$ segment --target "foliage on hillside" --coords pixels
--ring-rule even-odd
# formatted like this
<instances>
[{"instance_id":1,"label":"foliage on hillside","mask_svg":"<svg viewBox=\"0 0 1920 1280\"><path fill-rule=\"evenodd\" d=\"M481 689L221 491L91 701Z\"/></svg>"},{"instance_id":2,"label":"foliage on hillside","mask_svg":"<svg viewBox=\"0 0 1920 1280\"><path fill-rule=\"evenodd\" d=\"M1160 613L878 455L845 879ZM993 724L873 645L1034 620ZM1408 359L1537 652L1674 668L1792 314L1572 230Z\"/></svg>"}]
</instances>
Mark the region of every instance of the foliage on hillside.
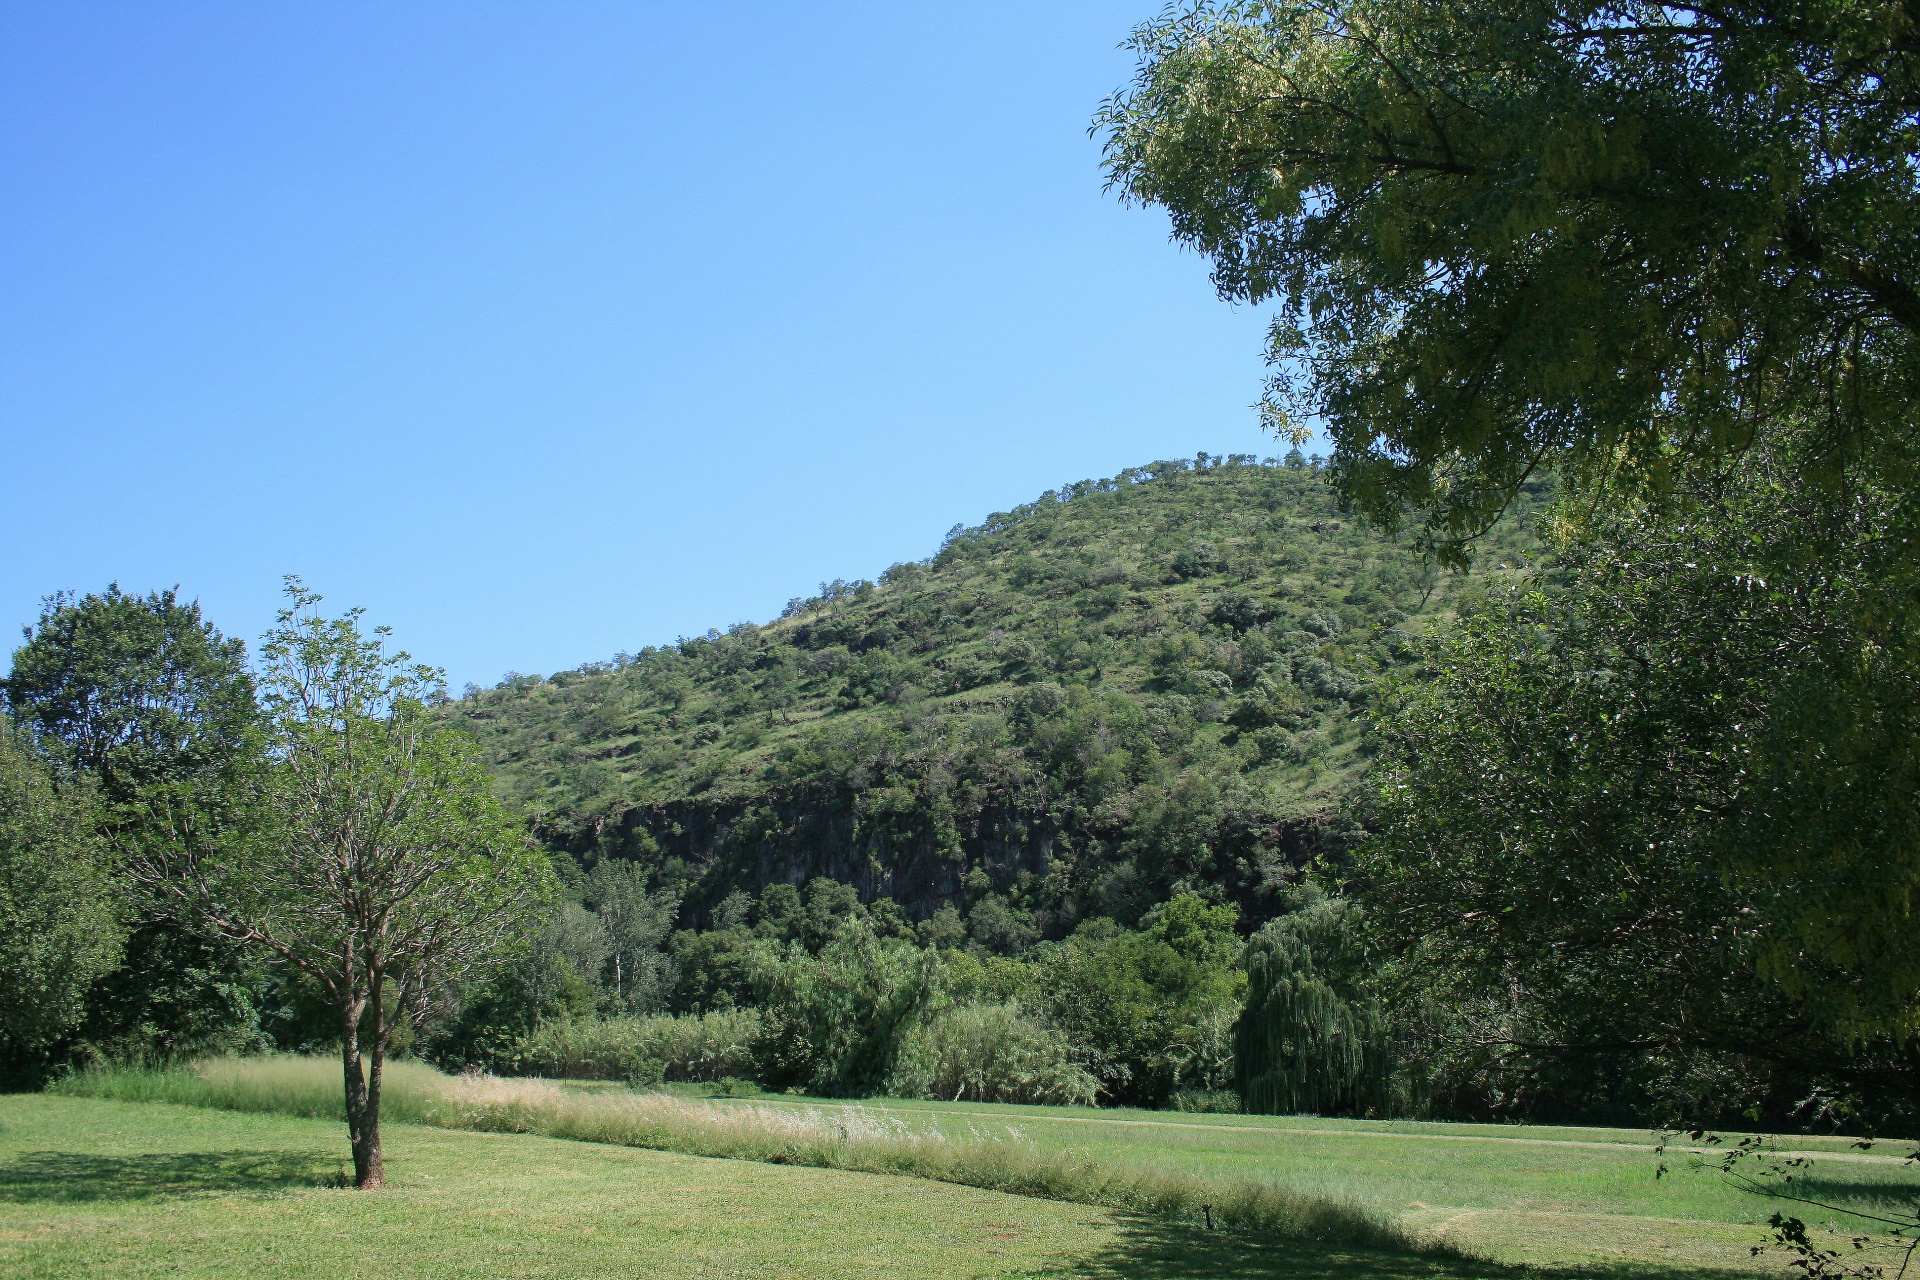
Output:
<instances>
[{"instance_id":1,"label":"foliage on hillside","mask_svg":"<svg viewBox=\"0 0 1920 1280\"><path fill-rule=\"evenodd\" d=\"M1317 465L1202 455L1068 486L971 528L957 527L930 560L893 566L877 583L835 581L767 625L744 624L547 677L510 676L493 690L470 689L449 711L480 737L503 791L533 808L547 841L593 862L608 854L640 861L700 919L730 891L825 874L899 901L917 918L950 903L999 928L1004 950L1099 914L1129 921L1183 888L1235 898L1254 913L1316 843L1371 749L1359 716L1376 681L1405 662L1412 638L1475 583L1441 572L1340 514ZM1524 564L1537 491L1482 545L1482 565Z\"/></svg>"}]
</instances>

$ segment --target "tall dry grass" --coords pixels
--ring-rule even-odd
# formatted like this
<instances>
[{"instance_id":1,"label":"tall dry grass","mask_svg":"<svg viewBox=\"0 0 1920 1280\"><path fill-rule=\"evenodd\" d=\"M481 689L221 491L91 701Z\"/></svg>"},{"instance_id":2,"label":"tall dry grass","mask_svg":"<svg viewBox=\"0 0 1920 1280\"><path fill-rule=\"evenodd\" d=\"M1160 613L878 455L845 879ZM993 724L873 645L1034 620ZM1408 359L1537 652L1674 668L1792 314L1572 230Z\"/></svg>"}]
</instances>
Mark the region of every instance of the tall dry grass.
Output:
<instances>
[{"instance_id":1,"label":"tall dry grass","mask_svg":"<svg viewBox=\"0 0 1920 1280\"><path fill-rule=\"evenodd\" d=\"M342 1065L339 1058L275 1055L260 1057L218 1057L175 1066L113 1065L90 1067L49 1087L53 1093L131 1102L161 1102L234 1111L266 1113L345 1121ZM382 1119L397 1123L433 1123L449 1077L425 1064L391 1060L383 1071Z\"/></svg>"},{"instance_id":2,"label":"tall dry grass","mask_svg":"<svg viewBox=\"0 0 1920 1280\"><path fill-rule=\"evenodd\" d=\"M1114 1165L1033 1144L1012 1129L955 1136L856 1108L799 1108L682 1100L667 1094L570 1090L551 1082L478 1076L451 1077L417 1064L389 1064L385 1119L459 1129L522 1133L715 1157L918 1177L990 1190L1191 1221L1210 1215L1215 1225L1359 1246L1406 1249L1417 1242L1361 1205L1328 1195L1269 1182L1224 1179ZM56 1092L78 1096L329 1118L343 1115L339 1066L331 1059L277 1057L260 1059L211 1059L176 1068L104 1067L82 1072L55 1086Z\"/></svg>"}]
</instances>

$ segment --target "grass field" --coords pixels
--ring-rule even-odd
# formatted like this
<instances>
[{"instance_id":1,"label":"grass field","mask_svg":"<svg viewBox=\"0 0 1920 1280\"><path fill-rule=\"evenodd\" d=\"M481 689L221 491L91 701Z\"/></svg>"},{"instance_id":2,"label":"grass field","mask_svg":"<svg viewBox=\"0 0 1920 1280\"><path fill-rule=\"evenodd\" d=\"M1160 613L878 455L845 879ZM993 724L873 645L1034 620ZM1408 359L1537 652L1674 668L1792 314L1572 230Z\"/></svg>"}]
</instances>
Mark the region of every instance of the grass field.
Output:
<instances>
[{"instance_id":1,"label":"grass field","mask_svg":"<svg viewBox=\"0 0 1920 1280\"><path fill-rule=\"evenodd\" d=\"M1037 1144L1067 1147L1106 1161L1180 1169L1222 1177L1268 1177L1371 1206L1428 1236L1440 1236L1472 1251L1510 1262L1570 1264L1617 1261L1678 1262L1752 1271L1749 1247L1766 1239L1765 1220L1780 1205L1732 1188L1712 1162L1675 1148L1656 1156L1655 1133L1609 1129L1386 1122L888 1100L861 1106L958 1130L1011 1126ZM1920 1184L1903 1159L1913 1144L1885 1143L1862 1155L1844 1138L1794 1138L1790 1147L1816 1155L1811 1186L1825 1197L1870 1209ZM1830 1224L1842 1231L1868 1229L1854 1218L1837 1217ZM1787 1208L1810 1222L1825 1226L1829 1215ZM760 1104L808 1105L806 1100L761 1099Z\"/></svg>"},{"instance_id":2,"label":"grass field","mask_svg":"<svg viewBox=\"0 0 1920 1280\"><path fill-rule=\"evenodd\" d=\"M1124 1277L1384 1276L1521 1277L1542 1266L1562 1275L1668 1277L1779 1271L1782 1259L1750 1259L1773 1204L1728 1188L1716 1170L1669 1151L1667 1177L1654 1179L1653 1135L1623 1131L1369 1122L891 1101L858 1104L856 1126L1020 1138L1019 1146L1221 1186L1247 1178L1332 1196L1487 1260L1381 1245L1367 1248L1196 1227L1104 1208L871 1173L678 1155L594 1142L394 1124L387 1131L393 1192L367 1195L330 1187L345 1163L344 1126L319 1116L331 1105L307 1086L306 1116L241 1114L148 1101L38 1096L0 1097L0 1275L230 1274L241 1257L277 1257L266 1275L325 1269L392 1275L828 1275ZM1863 1207L1916 1184L1891 1147L1865 1158L1840 1140L1806 1140L1821 1192ZM226 1065L229 1107L283 1109L270 1093L312 1072L295 1060L271 1066ZM762 1097L739 1105L739 1121L844 1112L845 1103ZM573 1086L586 1117L646 1103L618 1086ZM180 1079L129 1075L115 1087L138 1089L179 1090Z\"/></svg>"},{"instance_id":3,"label":"grass field","mask_svg":"<svg viewBox=\"0 0 1920 1280\"><path fill-rule=\"evenodd\" d=\"M841 1106L795 1107L691 1100L667 1092L571 1088L546 1080L444 1075L420 1063L395 1063L387 1072L383 1119L482 1132L517 1133L702 1156L918 1178L1213 1227L1377 1247L1405 1248L1415 1244L1405 1231L1374 1210L1271 1178L1222 1178L1134 1162L1107 1162L999 1132L950 1134L929 1120L910 1121L871 1109ZM331 1120L343 1112L339 1067L325 1058L221 1058L167 1067L123 1066L85 1071L54 1086L58 1094L109 1101L154 1103Z\"/></svg>"},{"instance_id":4,"label":"grass field","mask_svg":"<svg viewBox=\"0 0 1920 1280\"><path fill-rule=\"evenodd\" d=\"M0 1273L10 1277L282 1276L481 1277L750 1277L808 1280L853 1276L1049 1280L1253 1280L1284 1275L1299 1280L1517 1280L1525 1273L1495 1265L1202 1232L1077 1206L913 1179L693 1157L555 1139L395 1125L388 1132L390 1190L367 1194L334 1187L342 1168L340 1125L322 1120L38 1095L0 1096ZM1699 1274L1689 1269L1629 1267L1589 1275L1678 1277Z\"/></svg>"}]
</instances>

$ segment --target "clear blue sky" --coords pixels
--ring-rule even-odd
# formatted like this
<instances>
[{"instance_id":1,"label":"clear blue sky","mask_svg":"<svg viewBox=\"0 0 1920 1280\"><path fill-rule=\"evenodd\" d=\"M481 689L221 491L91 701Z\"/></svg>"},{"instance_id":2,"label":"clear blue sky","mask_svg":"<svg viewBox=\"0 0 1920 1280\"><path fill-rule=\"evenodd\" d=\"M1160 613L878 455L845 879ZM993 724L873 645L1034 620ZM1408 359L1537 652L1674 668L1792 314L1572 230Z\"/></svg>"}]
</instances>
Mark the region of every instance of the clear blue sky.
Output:
<instances>
[{"instance_id":1,"label":"clear blue sky","mask_svg":"<svg viewBox=\"0 0 1920 1280\"><path fill-rule=\"evenodd\" d=\"M7 3L0 7L0 533L0 622L17 629L53 590L181 586L226 631L254 641L273 615L282 573L298 572L335 607L357 603L458 684L555 669L778 612L788 598L933 552L945 530L1063 483L1166 457L1279 450L1256 426L1264 319L1215 298L1202 261L1168 243L1165 217L1105 195L1089 118L1133 68L1118 44L1160 1L1079 4L201 3Z\"/></svg>"}]
</instances>

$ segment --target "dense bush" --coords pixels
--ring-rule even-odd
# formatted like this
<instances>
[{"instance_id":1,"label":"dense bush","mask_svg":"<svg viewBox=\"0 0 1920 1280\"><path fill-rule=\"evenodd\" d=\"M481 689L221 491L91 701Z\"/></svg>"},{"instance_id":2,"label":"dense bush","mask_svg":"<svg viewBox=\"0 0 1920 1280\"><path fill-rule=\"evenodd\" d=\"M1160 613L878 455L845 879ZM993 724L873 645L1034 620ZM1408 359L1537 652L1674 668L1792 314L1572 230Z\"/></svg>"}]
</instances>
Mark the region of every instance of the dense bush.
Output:
<instances>
[{"instance_id":1,"label":"dense bush","mask_svg":"<svg viewBox=\"0 0 1920 1280\"><path fill-rule=\"evenodd\" d=\"M943 1010L912 1030L906 1037L886 1091L895 1096L1013 1103L1092 1104L1100 1083L1074 1059L1073 1048L1065 1035L1023 1016L1017 1003L958 1005Z\"/></svg>"},{"instance_id":2,"label":"dense bush","mask_svg":"<svg viewBox=\"0 0 1920 1280\"><path fill-rule=\"evenodd\" d=\"M1106 918L1086 921L1062 942L1040 942L1018 956L998 956L980 947L943 951L942 983L949 998L959 1003L998 1004L1016 1000L1036 1021L1061 1033L1078 1063L1098 1081L1102 1103L1162 1107L1176 1089L1225 1089L1232 1083L1232 1028L1240 1011L1245 979L1238 966L1241 949L1234 909L1183 893L1149 913L1141 930L1129 930Z\"/></svg>"},{"instance_id":3,"label":"dense bush","mask_svg":"<svg viewBox=\"0 0 1920 1280\"><path fill-rule=\"evenodd\" d=\"M86 794L61 793L46 769L25 750L5 717L0 715L0 970L7 976L0 983L0 1083L13 1083L8 1077L32 1079L43 1050L55 1043L84 1015L87 995L94 982L117 966L122 954L122 907L108 852L95 834Z\"/></svg>"},{"instance_id":4,"label":"dense bush","mask_svg":"<svg viewBox=\"0 0 1920 1280\"><path fill-rule=\"evenodd\" d=\"M1067 1035L1082 1060L1102 1084L1102 1101L1122 1105L1161 1107L1177 1088L1221 1088L1231 1083L1231 1027L1240 1007L1245 975L1236 967L1242 947L1234 928L1233 908L1210 905L1195 895L1179 895L1150 914L1144 929L1132 932L1099 920L1041 956L1022 995Z\"/></svg>"},{"instance_id":5,"label":"dense bush","mask_svg":"<svg viewBox=\"0 0 1920 1280\"><path fill-rule=\"evenodd\" d=\"M542 1023L514 1046L511 1066L520 1073L567 1079L644 1080L657 1069L667 1080L707 1082L753 1074L753 1049L763 1022L756 1010L714 1011L702 1015L566 1019Z\"/></svg>"},{"instance_id":6,"label":"dense bush","mask_svg":"<svg viewBox=\"0 0 1920 1280\"><path fill-rule=\"evenodd\" d=\"M797 1088L822 1096L854 1096L878 1092L893 1072L905 1039L921 1018L937 987L940 961L936 952L899 940L880 939L863 926L846 931L815 958L799 953L770 973L762 1002L767 1024L756 1051L756 1076L768 1088Z\"/></svg>"},{"instance_id":7,"label":"dense bush","mask_svg":"<svg viewBox=\"0 0 1920 1280\"><path fill-rule=\"evenodd\" d=\"M1176 1091L1170 1098L1170 1109L1181 1112L1196 1113L1240 1113L1244 1110L1241 1096L1236 1091L1221 1089L1189 1089Z\"/></svg>"}]
</instances>

